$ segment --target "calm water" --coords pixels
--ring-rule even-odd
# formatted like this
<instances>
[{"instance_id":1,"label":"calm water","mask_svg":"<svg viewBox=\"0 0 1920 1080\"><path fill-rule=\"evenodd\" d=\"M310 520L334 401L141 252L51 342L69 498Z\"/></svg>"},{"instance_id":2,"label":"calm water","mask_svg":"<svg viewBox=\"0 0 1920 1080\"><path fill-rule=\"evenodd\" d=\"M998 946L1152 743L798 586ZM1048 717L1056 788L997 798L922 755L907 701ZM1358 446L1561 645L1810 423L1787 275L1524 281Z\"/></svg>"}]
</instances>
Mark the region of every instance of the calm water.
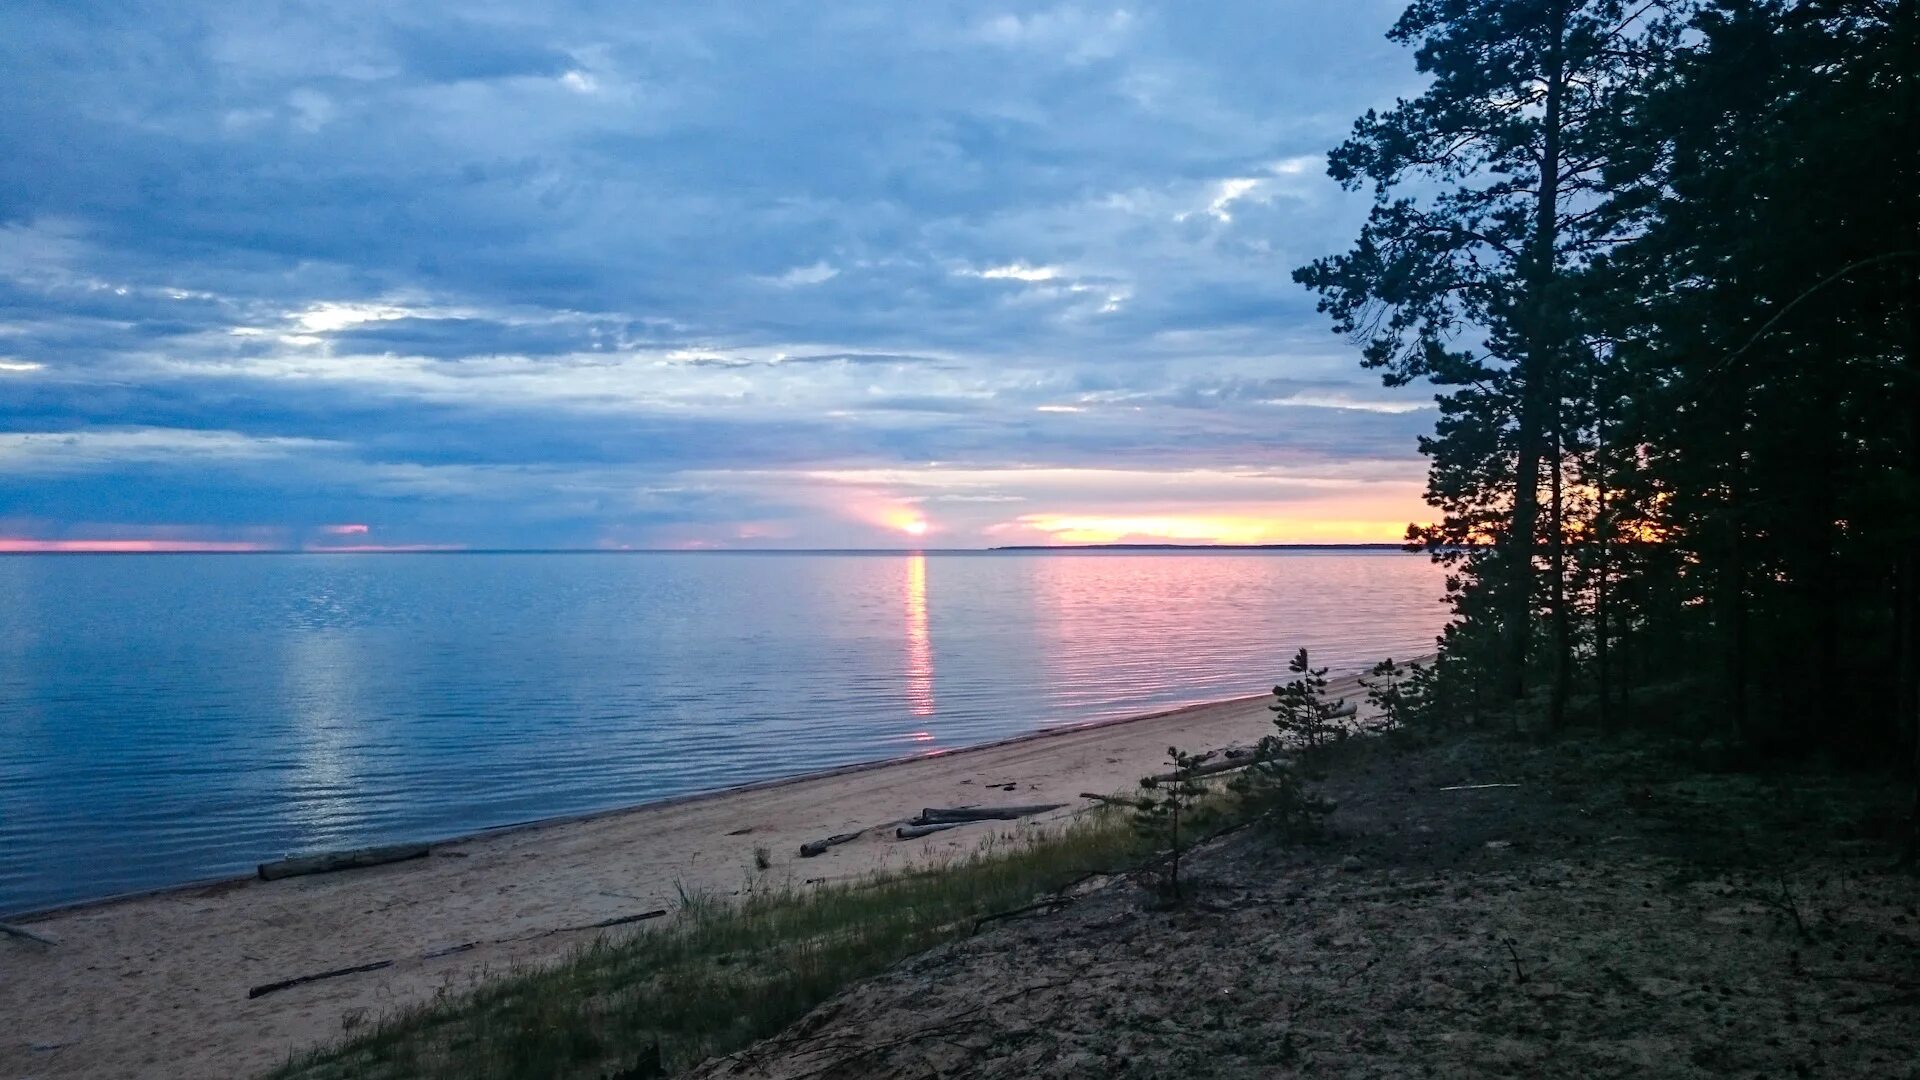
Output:
<instances>
[{"instance_id":1,"label":"calm water","mask_svg":"<svg viewBox=\"0 0 1920 1080\"><path fill-rule=\"evenodd\" d=\"M1422 557L1383 553L1041 554L781 554L746 555L140 556L0 558L0 913L250 869L252 862L296 851L439 837L527 819L596 809L1270 688L1298 645L1338 670L1427 650L1443 619L1439 575Z\"/></svg>"}]
</instances>

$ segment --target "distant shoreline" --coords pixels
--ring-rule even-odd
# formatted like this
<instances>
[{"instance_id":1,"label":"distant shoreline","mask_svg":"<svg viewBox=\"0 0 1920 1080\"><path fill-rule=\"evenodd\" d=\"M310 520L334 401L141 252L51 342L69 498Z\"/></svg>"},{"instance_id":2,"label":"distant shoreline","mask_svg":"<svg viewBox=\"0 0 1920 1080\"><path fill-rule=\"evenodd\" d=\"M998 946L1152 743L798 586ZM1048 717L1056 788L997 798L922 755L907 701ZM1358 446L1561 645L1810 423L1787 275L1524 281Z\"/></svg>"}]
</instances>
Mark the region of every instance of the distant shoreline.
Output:
<instances>
[{"instance_id":1,"label":"distant shoreline","mask_svg":"<svg viewBox=\"0 0 1920 1080\"><path fill-rule=\"evenodd\" d=\"M1154 552L1265 551L1371 551L1408 552L1404 543L1218 544L1161 544L1010 545L981 548L717 548L695 549L665 548L605 549L591 548L455 548L370 550L366 549L286 548L243 550L160 549L150 550L2 550L0 558L42 556L196 556L387 555L432 556L493 555L774 555L817 554L848 555L966 555L1094 552L1107 551L1146 553Z\"/></svg>"}]
</instances>

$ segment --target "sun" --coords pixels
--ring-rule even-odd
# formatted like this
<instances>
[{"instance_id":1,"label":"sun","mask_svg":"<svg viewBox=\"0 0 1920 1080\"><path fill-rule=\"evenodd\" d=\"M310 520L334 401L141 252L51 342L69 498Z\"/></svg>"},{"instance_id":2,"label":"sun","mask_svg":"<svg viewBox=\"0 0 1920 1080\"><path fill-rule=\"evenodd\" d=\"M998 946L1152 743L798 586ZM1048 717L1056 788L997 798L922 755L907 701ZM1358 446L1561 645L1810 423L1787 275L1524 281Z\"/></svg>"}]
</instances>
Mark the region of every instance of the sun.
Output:
<instances>
[{"instance_id":1,"label":"sun","mask_svg":"<svg viewBox=\"0 0 1920 1080\"><path fill-rule=\"evenodd\" d=\"M917 537L925 535L928 529L927 522L917 519L900 524L899 528L909 535Z\"/></svg>"}]
</instances>

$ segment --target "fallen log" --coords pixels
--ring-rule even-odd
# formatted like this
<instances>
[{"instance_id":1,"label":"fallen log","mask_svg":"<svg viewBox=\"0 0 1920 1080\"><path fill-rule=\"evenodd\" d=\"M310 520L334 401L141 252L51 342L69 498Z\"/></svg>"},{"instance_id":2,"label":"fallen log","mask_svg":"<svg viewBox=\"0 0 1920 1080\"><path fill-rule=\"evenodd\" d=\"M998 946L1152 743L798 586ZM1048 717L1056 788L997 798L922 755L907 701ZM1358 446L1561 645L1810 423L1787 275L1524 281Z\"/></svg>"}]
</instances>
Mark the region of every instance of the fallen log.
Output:
<instances>
[{"instance_id":1,"label":"fallen log","mask_svg":"<svg viewBox=\"0 0 1920 1080\"><path fill-rule=\"evenodd\" d=\"M60 944L57 940L20 926L0 922L0 934L16 937L47 946L54 946Z\"/></svg>"},{"instance_id":2,"label":"fallen log","mask_svg":"<svg viewBox=\"0 0 1920 1080\"><path fill-rule=\"evenodd\" d=\"M258 864L257 871L260 880L269 881L292 877L374 866L424 857L430 853L430 844L403 844L300 856Z\"/></svg>"},{"instance_id":3,"label":"fallen log","mask_svg":"<svg viewBox=\"0 0 1920 1080\"><path fill-rule=\"evenodd\" d=\"M823 853L831 847L852 841L864 834L865 829L847 833L839 834L822 839L802 844L798 850L801 857L814 857Z\"/></svg>"},{"instance_id":4,"label":"fallen log","mask_svg":"<svg viewBox=\"0 0 1920 1080\"><path fill-rule=\"evenodd\" d=\"M898 826L895 831L896 838L901 840L917 838L963 825L973 823L965 821L950 822L927 824L913 824Z\"/></svg>"},{"instance_id":5,"label":"fallen log","mask_svg":"<svg viewBox=\"0 0 1920 1080\"><path fill-rule=\"evenodd\" d=\"M1083 792L1079 794L1080 798L1091 800L1106 804L1132 809L1137 809L1148 805L1146 800L1125 797L1104 795Z\"/></svg>"},{"instance_id":6,"label":"fallen log","mask_svg":"<svg viewBox=\"0 0 1920 1080\"><path fill-rule=\"evenodd\" d=\"M1207 763L1188 770L1168 772L1154 775L1146 778L1148 782L1156 784L1177 782L1181 780L1198 778L1244 768L1259 761L1258 755L1249 754L1243 757L1233 757ZM1288 764L1284 759L1273 759L1273 763L1278 764L1284 767Z\"/></svg>"},{"instance_id":7,"label":"fallen log","mask_svg":"<svg viewBox=\"0 0 1920 1080\"><path fill-rule=\"evenodd\" d=\"M311 974L260 985L250 988L247 995L250 1000L296 986L338 977L382 969L392 966L393 960L389 959L370 963Z\"/></svg>"},{"instance_id":8,"label":"fallen log","mask_svg":"<svg viewBox=\"0 0 1920 1080\"><path fill-rule=\"evenodd\" d=\"M1497 788L1511 788L1521 786L1517 783L1485 783L1442 787L1436 790L1443 792L1492 789Z\"/></svg>"},{"instance_id":9,"label":"fallen log","mask_svg":"<svg viewBox=\"0 0 1920 1080\"><path fill-rule=\"evenodd\" d=\"M612 927L664 917L670 913L667 909L656 909L640 913L612 918L584 925L563 927L545 931L540 936L546 936Z\"/></svg>"},{"instance_id":10,"label":"fallen log","mask_svg":"<svg viewBox=\"0 0 1920 1080\"><path fill-rule=\"evenodd\" d=\"M1066 803L991 807L924 808L920 814L907 824L917 826L940 824L952 824L993 820L1014 820L1060 808Z\"/></svg>"}]
</instances>

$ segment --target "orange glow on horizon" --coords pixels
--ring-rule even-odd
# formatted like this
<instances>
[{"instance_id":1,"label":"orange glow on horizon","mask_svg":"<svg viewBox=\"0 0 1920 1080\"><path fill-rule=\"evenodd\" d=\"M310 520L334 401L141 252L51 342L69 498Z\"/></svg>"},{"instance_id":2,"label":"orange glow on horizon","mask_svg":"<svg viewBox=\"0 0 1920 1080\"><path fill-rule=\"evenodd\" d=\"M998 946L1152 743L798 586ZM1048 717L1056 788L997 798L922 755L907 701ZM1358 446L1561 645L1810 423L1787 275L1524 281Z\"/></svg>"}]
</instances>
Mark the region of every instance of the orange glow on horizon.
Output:
<instances>
[{"instance_id":1,"label":"orange glow on horizon","mask_svg":"<svg viewBox=\"0 0 1920 1080\"><path fill-rule=\"evenodd\" d=\"M1028 514L996 528L995 532L1028 531L1043 534L1048 541L1073 544L1138 543L1254 544L1283 543L1394 543L1404 540L1406 525L1405 519L1379 519L1274 518L1201 514L1123 515Z\"/></svg>"}]
</instances>

